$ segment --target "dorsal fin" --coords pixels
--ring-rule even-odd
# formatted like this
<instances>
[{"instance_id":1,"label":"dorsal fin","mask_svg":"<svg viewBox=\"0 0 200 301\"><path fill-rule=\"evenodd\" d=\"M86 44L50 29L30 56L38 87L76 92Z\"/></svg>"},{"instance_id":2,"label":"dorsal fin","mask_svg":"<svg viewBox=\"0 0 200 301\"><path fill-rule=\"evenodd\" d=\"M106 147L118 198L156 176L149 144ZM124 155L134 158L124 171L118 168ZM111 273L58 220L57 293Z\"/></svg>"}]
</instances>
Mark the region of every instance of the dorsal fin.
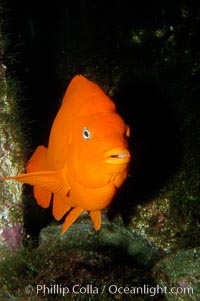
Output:
<instances>
[{"instance_id":1,"label":"dorsal fin","mask_svg":"<svg viewBox=\"0 0 200 301\"><path fill-rule=\"evenodd\" d=\"M64 103L70 95L71 94L78 89L80 89L82 85L83 85L88 81L84 76L80 75L75 75L77 76L74 76L72 80L70 82L69 86L68 86L64 97L63 102Z\"/></svg>"},{"instance_id":2,"label":"dorsal fin","mask_svg":"<svg viewBox=\"0 0 200 301\"><path fill-rule=\"evenodd\" d=\"M114 102L112 101L98 85L81 75L76 75L72 80L69 85L64 96L61 108L66 105L68 106L67 108L68 114L76 116L76 119L80 115L85 115L103 112L112 112L116 110Z\"/></svg>"}]
</instances>

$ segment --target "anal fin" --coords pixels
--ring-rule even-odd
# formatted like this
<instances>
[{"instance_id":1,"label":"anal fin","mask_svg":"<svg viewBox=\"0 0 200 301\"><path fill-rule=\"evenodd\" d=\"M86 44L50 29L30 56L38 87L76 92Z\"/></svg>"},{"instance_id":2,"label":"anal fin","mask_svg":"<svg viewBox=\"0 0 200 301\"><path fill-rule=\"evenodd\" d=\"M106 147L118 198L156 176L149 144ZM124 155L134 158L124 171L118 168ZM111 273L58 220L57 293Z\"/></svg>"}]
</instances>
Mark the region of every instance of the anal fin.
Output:
<instances>
[{"instance_id":1,"label":"anal fin","mask_svg":"<svg viewBox=\"0 0 200 301\"><path fill-rule=\"evenodd\" d=\"M99 210L95 210L97 211L90 211L89 215L93 223L95 230L99 230L101 226L101 211Z\"/></svg>"},{"instance_id":2,"label":"anal fin","mask_svg":"<svg viewBox=\"0 0 200 301\"><path fill-rule=\"evenodd\" d=\"M62 226L61 234L62 233L64 233L72 224L79 216L79 215L85 210L79 207L76 207L72 209L67 216Z\"/></svg>"},{"instance_id":3,"label":"anal fin","mask_svg":"<svg viewBox=\"0 0 200 301\"><path fill-rule=\"evenodd\" d=\"M63 217L65 213L71 209L71 207L67 204L66 200L63 199L59 194L55 193L53 197L53 212L52 212L55 219L58 220L59 220Z\"/></svg>"},{"instance_id":4,"label":"anal fin","mask_svg":"<svg viewBox=\"0 0 200 301\"><path fill-rule=\"evenodd\" d=\"M37 201L37 202L41 207L45 208L49 207L50 202L51 198L51 193L50 191L36 185L35 185L33 190L34 192L34 196Z\"/></svg>"}]
</instances>

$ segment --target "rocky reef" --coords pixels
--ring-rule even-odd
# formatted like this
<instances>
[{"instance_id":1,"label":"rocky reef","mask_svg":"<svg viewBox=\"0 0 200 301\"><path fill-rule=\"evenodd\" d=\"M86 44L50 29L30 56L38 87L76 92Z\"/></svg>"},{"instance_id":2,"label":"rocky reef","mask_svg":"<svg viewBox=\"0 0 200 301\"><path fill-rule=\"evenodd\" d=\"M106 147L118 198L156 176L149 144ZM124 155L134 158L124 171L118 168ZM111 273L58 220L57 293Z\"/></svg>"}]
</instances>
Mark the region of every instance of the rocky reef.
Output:
<instances>
[{"instance_id":1,"label":"rocky reef","mask_svg":"<svg viewBox=\"0 0 200 301\"><path fill-rule=\"evenodd\" d=\"M17 102L17 87L14 81L11 80L7 75L7 68L4 62L4 54L5 41L4 34L2 31L2 24L0 24L0 176L2 177L19 173L24 169L24 159L25 155L24 152L25 148L23 138L22 123L20 119L21 114ZM17 250L22 246L23 230L23 216L22 193L22 185L12 181L6 182L0 182L0 258L3 258L3 250L7 252L7 249L11 251Z\"/></svg>"}]
</instances>

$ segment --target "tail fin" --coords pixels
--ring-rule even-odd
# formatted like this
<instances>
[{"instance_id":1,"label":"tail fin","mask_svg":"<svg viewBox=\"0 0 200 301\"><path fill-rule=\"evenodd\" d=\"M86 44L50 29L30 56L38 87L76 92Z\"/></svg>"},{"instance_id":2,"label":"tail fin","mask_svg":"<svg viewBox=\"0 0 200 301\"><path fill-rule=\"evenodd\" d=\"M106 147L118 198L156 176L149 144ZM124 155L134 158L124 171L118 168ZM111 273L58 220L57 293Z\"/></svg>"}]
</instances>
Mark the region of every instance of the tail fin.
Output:
<instances>
[{"instance_id":1,"label":"tail fin","mask_svg":"<svg viewBox=\"0 0 200 301\"><path fill-rule=\"evenodd\" d=\"M41 145L39 146L38 146L33 154L29 160L26 166L26 170L28 173L32 172L43 171L41 170L46 170L46 160L47 148Z\"/></svg>"}]
</instances>

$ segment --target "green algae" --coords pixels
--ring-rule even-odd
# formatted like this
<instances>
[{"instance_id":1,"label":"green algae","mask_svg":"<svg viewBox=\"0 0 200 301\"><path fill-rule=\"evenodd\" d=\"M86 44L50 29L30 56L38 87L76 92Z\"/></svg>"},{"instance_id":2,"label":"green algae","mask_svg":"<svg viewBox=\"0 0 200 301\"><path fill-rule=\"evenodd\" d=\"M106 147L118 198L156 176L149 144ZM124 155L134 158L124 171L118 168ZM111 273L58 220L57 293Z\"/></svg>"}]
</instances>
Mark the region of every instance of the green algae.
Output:
<instances>
[{"instance_id":1,"label":"green algae","mask_svg":"<svg viewBox=\"0 0 200 301\"><path fill-rule=\"evenodd\" d=\"M195 301L200 299L200 251L199 247L194 249L183 249L171 254L167 256L159 262L157 264L154 269L154 274L157 279L162 286L167 286L168 288L173 287L179 287L179 294L166 294L166 299L170 301L178 300L182 301L187 300L195 300Z\"/></svg>"},{"instance_id":2,"label":"green algae","mask_svg":"<svg viewBox=\"0 0 200 301\"><path fill-rule=\"evenodd\" d=\"M0 275L1 296L5 299L17 300L17 298L27 298L27 300L42 300L42 298L52 300L132 300L132 294L109 293L109 287L114 290L114 286L121 287L135 287L154 284L151 278L151 273L135 266L134 261L130 262L130 257L127 258L126 252L118 251L114 246L105 244L99 237L99 234L94 232L91 225L86 222L84 218L81 222L72 226L64 235L60 235L61 226L51 226L41 231L40 240L40 246L36 249L31 248L21 249L18 253L9 254L5 260L0 263ZM44 296L44 291L37 292L37 286L41 285L47 288L57 287L68 287L70 292L63 297L59 291L56 293L48 293L46 288L46 296ZM93 292L77 293L75 288L75 293L71 292L76 285L86 288L93 287ZM148 295L137 294L137 300L150 300ZM105 285L105 290L103 294L101 292ZM96 287L96 294L94 292Z\"/></svg>"}]
</instances>

